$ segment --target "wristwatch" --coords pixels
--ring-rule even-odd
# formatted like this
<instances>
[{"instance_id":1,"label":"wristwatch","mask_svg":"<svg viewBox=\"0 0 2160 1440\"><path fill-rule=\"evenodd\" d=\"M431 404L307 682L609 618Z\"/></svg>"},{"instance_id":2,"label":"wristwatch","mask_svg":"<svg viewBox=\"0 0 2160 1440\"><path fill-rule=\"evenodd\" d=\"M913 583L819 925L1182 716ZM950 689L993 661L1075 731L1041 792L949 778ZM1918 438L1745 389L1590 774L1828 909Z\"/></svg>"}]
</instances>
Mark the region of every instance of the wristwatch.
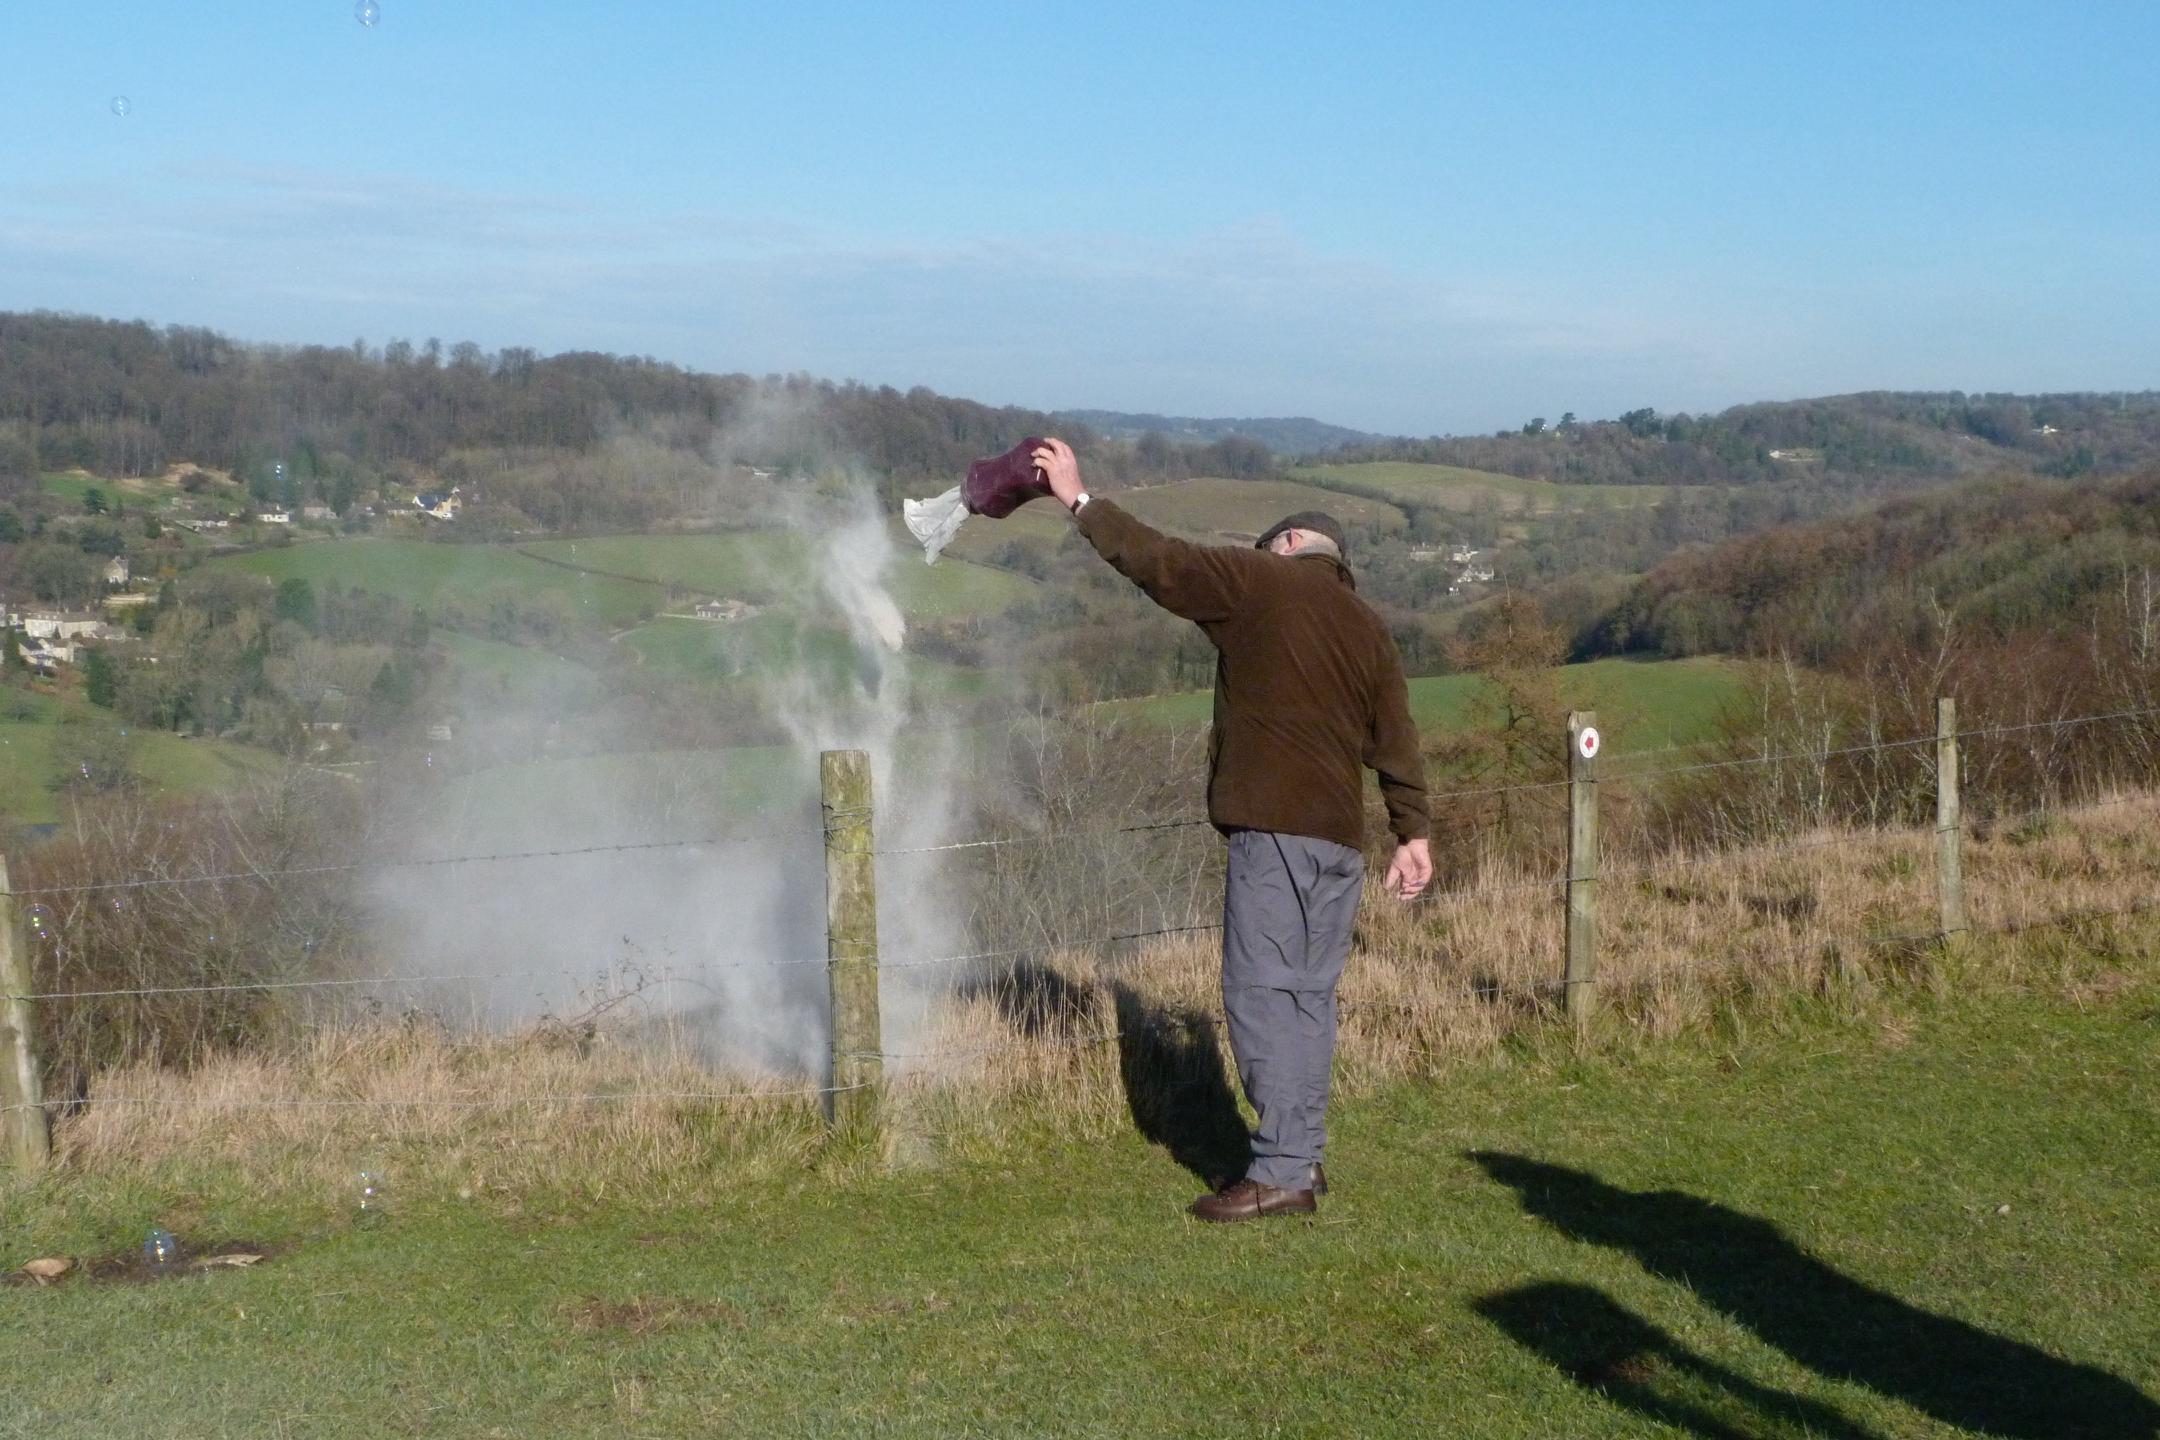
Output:
<instances>
[{"instance_id":1,"label":"wristwatch","mask_svg":"<svg viewBox=\"0 0 2160 1440\"><path fill-rule=\"evenodd\" d=\"M1078 515L1092 497L1088 492L1082 491L1075 498L1070 507L1073 514Z\"/></svg>"}]
</instances>

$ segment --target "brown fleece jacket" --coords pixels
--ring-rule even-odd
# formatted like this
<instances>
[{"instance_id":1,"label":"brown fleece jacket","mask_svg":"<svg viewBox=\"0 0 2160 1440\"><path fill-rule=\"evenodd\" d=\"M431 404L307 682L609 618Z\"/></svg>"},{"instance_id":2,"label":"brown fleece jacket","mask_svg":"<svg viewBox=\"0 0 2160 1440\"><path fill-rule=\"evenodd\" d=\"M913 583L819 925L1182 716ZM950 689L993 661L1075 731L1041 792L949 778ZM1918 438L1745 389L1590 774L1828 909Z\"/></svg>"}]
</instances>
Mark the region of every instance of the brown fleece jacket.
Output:
<instances>
[{"instance_id":1,"label":"brown fleece jacket","mask_svg":"<svg viewBox=\"0 0 2160 1440\"><path fill-rule=\"evenodd\" d=\"M1361 849L1364 837L1362 766L1376 771L1394 835L1400 840L1427 837L1429 824L1419 736L1408 710L1406 686L1396 648L1378 616L1357 596L1349 569L1331 555L1278 556L1256 549L1200 545L1162 535L1105 499L1090 499L1077 518L1078 528L1104 559L1168 611L1198 623L1218 650L1208 790L1209 817L1220 830L1255 829L1319 838Z\"/></svg>"}]
</instances>

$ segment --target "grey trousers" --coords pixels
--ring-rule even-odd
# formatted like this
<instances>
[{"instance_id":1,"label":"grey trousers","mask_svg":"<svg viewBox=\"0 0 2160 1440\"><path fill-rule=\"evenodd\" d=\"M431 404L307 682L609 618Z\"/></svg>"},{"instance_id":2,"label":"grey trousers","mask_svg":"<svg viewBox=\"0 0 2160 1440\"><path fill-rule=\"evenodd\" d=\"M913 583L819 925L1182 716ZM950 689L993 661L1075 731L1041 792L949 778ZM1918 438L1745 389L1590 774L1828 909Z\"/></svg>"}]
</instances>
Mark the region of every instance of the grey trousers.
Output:
<instances>
[{"instance_id":1,"label":"grey trousers","mask_svg":"<svg viewBox=\"0 0 2160 1440\"><path fill-rule=\"evenodd\" d=\"M1224 911L1223 998L1232 1048L1245 1094L1258 1114L1247 1178L1280 1188L1305 1189L1324 1151L1326 1110L1336 1033L1336 988L1347 958L1364 879L1360 852L1325 840L1261 831L1240 831L1230 835Z\"/></svg>"}]
</instances>

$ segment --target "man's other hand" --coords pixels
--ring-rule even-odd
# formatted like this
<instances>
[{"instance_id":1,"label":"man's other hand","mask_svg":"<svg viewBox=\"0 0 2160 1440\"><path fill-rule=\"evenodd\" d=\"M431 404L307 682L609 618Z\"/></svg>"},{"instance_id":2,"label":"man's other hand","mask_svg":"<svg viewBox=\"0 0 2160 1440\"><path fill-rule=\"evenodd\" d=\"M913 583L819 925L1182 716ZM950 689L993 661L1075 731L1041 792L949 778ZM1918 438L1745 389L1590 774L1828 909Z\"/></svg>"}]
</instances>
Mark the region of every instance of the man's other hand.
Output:
<instances>
[{"instance_id":1,"label":"man's other hand","mask_svg":"<svg viewBox=\"0 0 2160 1440\"><path fill-rule=\"evenodd\" d=\"M1084 491L1076 454L1066 442L1050 437L1032 453L1033 462L1041 468L1057 499L1070 509Z\"/></svg>"},{"instance_id":2,"label":"man's other hand","mask_svg":"<svg viewBox=\"0 0 2160 1440\"><path fill-rule=\"evenodd\" d=\"M1396 850L1385 880L1385 887L1400 899L1407 902L1414 899L1426 889L1432 879L1433 869L1428 840L1414 839L1401 842Z\"/></svg>"}]
</instances>

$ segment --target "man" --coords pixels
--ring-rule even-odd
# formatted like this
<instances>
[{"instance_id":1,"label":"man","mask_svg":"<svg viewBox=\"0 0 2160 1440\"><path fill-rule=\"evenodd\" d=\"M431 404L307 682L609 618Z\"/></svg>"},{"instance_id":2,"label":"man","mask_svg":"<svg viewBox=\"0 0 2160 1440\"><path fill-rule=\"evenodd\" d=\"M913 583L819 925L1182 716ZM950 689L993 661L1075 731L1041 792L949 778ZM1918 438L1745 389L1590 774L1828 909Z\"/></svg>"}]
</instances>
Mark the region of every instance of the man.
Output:
<instances>
[{"instance_id":1,"label":"man","mask_svg":"<svg viewBox=\"0 0 2160 1440\"><path fill-rule=\"evenodd\" d=\"M1324 1190L1324 1120L1336 1030L1335 992L1349 949L1363 881L1363 767L1376 771L1397 845L1385 884L1403 902L1420 895L1432 875L1422 758L1398 655L1379 617L1355 595L1340 525L1319 511L1292 515L1269 530L1252 550L1194 544L1164 536L1111 503L1087 496L1071 446L1052 438L1032 455L1096 552L1161 606L1200 625L1218 651L1208 795L1209 817L1229 842L1224 918L1223 995L1233 1053L1258 1121L1246 1174L1190 1207L1203 1221L1241 1221L1279 1213L1312 1213Z\"/></svg>"}]
</instances>

